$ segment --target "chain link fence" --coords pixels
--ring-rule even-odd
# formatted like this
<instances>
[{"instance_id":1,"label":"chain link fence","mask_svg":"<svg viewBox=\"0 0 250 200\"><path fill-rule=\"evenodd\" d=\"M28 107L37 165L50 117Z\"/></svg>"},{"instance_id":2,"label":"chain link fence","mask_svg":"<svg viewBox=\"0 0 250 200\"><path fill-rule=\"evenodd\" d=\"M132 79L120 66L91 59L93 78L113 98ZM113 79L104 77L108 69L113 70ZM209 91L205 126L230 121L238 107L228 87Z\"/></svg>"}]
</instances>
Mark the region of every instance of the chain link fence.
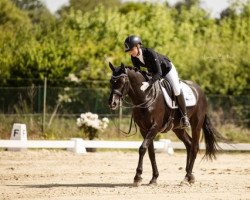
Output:
<instances>
[{"instance_id":1,"label":"chain link fence","mask_svg":"<svg viewBox=\"0 0 250 200\"><path fill-rule=\"evenodd\" d=\"M99 88L93 89L77 87L54 87L34 86L28 87L0 87L0 116L1 120L0 129L0 133L2 138L7 134L6 132L10 130L13 123L18 122L29 123L29 127L33 127L32 129L34 133L37 132L44 133L46 128L51 128L54 123L54 119L59 119L62 121L53 129L58 129L61 131L66 131L60 128L60 123L68 124L69 129L71 127L73 122L75 126L76 118L82 113L89 112L96 113L102 117L107 117L111 119L122 117L128 124L132 108L122 108L122 112L111 112L108 106L108 102L110 91L108 88ZM233 124L236 126L243 127L249 130L250 126L250 95L242 96L232 96L208 95L207 97L209 104L209 112L213 121L216 125Z\"/></svg>"}]
</instances>

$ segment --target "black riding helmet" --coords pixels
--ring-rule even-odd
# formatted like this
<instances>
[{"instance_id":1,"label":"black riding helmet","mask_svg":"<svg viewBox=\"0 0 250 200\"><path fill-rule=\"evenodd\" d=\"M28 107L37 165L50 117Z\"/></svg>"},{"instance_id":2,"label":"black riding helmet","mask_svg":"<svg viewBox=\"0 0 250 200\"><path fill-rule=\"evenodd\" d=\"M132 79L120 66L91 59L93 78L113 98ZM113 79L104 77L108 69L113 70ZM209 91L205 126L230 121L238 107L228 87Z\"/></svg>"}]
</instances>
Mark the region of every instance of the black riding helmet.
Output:
<instances>
[{"instance_id":1,"label":"black riding helmet","mask_svg":"<svg viewBox=\"0 0 250 200\"><path fill-rule=\"evenodd\" d=\"M130 35L132 36L129 36L125 39L124 44L125 50L123 51L127 52L129 51L138 44L142 45L142 42L140 37L134 35Z\"/></svg>"}]
</instances>

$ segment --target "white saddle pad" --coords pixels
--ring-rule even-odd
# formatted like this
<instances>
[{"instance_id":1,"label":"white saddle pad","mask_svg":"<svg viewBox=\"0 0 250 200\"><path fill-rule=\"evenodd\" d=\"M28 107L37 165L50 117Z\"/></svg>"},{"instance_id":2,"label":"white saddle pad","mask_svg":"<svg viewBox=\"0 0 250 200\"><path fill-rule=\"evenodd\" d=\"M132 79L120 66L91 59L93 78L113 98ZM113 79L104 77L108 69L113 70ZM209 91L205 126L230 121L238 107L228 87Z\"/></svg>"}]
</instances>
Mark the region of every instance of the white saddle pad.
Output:
<instances>
[{"instance_id":1,"label":"white saddle pad","mask_svg":"<svg viewBox=\"0 0 250 200\"><path fill-rule=\"evenodd\" d=\"M197 100L191 88L185 83L181 81L180 85L183 92L185 101L186 103L186 107L188 107L196 105L197 101ZM162 91L166 102L169 107L173 109L178 108L178 107L175 101L172 101L172 100L166 91L166 90L160 83L161 89Z\"/></svg>"}]
</instances>

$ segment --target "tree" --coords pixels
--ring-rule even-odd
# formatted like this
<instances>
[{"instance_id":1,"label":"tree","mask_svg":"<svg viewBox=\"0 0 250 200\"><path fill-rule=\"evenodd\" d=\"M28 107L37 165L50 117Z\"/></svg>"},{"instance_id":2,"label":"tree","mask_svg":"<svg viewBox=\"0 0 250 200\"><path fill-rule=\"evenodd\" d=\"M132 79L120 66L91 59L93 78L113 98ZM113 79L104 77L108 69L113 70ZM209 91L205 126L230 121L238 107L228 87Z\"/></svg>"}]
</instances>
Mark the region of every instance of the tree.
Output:
<instances>
[{"instance_id":1,"label":"tree","mask_svg":"<svg viewBox=\"0 0 250 200\"><path fill-rule=\"evenodd\" d=\"M13 3L8 0L2 0L0 4L0 47L1 45L0 52L0 76L1 80L0 82L2 85L5 81L6 83L6 78L9 78L11 75L10 71L10 67L15 61L15 48L16 50L19 45L21 45L23 40L25 40L27 33L31 28L31 24L28 15L24 12L20 11Z\"/></svg>"},{"instance_id":2,"label":"tree","mask_svg":"<svg viewBox=\"0 0 250 200\"><path fill-rule=\"evenodd\" d=\"M44 13L37 23L32 19L32 23L28 10L20 10L9 1L2 0L0 10L0 45L4 47L0 51L1 77L23 78L27 77L31 82L24 82L24 84L32 84L33 77L41 81L45 76L55 80L51 85L66 85L65 78L69 73L73 73L82 80L108 80L111 73L104 61L108 60L119 66L122 61L127 65L131 65L130 57L123 52L123 40L132 33L141 36L144 46L155 49L170 58L177 68L182 79L190 79L200 84L207 94L247 94L249 90L250 42L249 3L242 7L241 12L232 17L227 17L220 19L211 19L206 12L197 6L192 6L188 9L183 7L180 13L164 4L146 3L127 3L118 8L114 7L108 8L102 5L97 6L93 9L86 12L72 8L62 17L53 17L48 21Z\"/></svg>"},{"instance_id":3,"label":"tree","mask_svg":"<svg viewBox=\"0 0 250 200\"><path fill-rule=\"evenodd\" d=\"M75 10L81 10L83 14L84 13L89 11L93 11L98 5L101 5L108 9L116 7L120 5L121 5L120 0L70 0L69 4L70 5L64 6L57 12L60 13L62 16L64 12L68 13L71 7L72 8Z\"/></svg>"},{"instance_id":4,"label":"tree","mask_svg":"<svg viewBox=\"0 0 250 200\"><path fill-rule=\"evenodd\" d=\"M45 21L49 22L50 21L54 18L47 8L44 3L43 3L39 0L11 0L16 6L22 10L27 12L33 23L42 23Z\"/></svg>"},{"instance_id":5,"label":"tree","mask_svg":"<svg viewBox=\"0 0 250 200\"><path fill-rule=\"evenodd\" d=\"M198 7L200 2L200 0L186 0L183 2L177 2L174 7L175 7L175 8L179 13L184 9L188 9L188 11L191 7L195 6Z\"/></svg>"}]
</instances>

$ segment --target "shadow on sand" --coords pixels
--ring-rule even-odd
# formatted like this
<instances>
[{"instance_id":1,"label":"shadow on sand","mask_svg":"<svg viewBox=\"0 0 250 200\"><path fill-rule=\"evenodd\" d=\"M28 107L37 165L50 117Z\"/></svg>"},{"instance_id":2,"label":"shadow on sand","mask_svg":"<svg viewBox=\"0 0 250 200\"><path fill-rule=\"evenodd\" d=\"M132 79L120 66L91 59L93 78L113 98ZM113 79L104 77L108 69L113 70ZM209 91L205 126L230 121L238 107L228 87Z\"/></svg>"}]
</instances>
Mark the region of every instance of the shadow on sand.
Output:
<instances>
[{"instance_id":1,"label":"shadow on sand","mask_svg":"<svg viewBox=\"0 0 250 200\"><path fill-rule=\"evenodd\" d=\"M35 184L29 185L8 185L6 186L14 187L31 188L52 188L69 187L87 187L92 188L90 187L97 188L107 188L124 187L134 187L132 183L131 184L123 183L114 184L110 183L87 183L85 184L41 184L33 185Z\"/></svg>"}]
</instances>

